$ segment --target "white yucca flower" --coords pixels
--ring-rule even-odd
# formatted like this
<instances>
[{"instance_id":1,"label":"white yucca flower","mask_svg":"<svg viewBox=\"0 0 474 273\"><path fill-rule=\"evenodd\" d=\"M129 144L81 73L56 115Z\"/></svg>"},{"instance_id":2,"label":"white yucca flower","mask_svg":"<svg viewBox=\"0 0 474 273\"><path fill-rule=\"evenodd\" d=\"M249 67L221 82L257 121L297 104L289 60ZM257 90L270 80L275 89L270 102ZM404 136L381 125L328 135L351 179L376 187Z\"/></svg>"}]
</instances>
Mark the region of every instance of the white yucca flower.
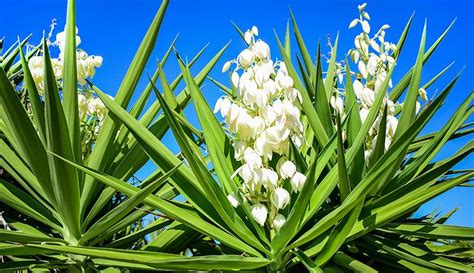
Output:
<instances>
[{"instance_id":1,"label":"white yucca flower","mask_svg":"<svg viewBox=\"0 0 474 273\"><path fill-rule=\"evenodd\" d=\"M357 64L357 78L353 82L353 86L354 92L360 104L359 114L362 122L364 123L377 95L386 79L389 69L395 64L395 60L392 56L397 49L395 44L385 41L385 31L390 27L386 23L375 33L373 37L369 37L370 29L369 19L371 18L365 10L366 4L359 5L359 18L353 20L353 22L361 22L362 32L356 36L354 42L356 48L349 50L349 55L353 61ZM384 101L384 105L380 110L378 118L370 130L366 140L366 149L365 154L367 163L375 145L378 133L378 129L383 112L383 107L387 106L387 130L385 138L385 150L389 148L398 125L398 120L396 116L395 109L401 104L391 101L386 94ZM337 98L332 97L330 102L332 107L337 110L341 108L340 103L337 102ZM419 95L423 100L427 100L426 91L420 87ZM421 107L419 101L416 104L416 113ZM351 23L351 27L357 25L356 23ZM392 86L390 78L388 87Z\"/></svg>"},{"instance_id":2,"label":"white yucca flower","mask_svg":"<svg viewBox=\"0 0 474 273\"><path fill-rule=\"evenodd\" d=\"M251 213L256 222L262 226L265 224L267 218L268 212L268 210L266 206L262 204L256 204L251 207Z\"/></svg>"},{"instance_id":3,"label":"white yucca flower","mask_svg":"<svg viewBox=\"0 0 474 273\"><path fill-rule=\"evenodd\" d=\"M300 92L294 88L293 79L289 76L284 63L279 62L275 63L270 59L271 55L270 48L266 42L254 39L258 34L258 29L255 27L245 32L245 39L249 47L241 51L236 60L227 61L224 65L222 71L224 72L231 68L232 64L236 66L232 72L231 79L233 85L237 90L240 100L235 100L229 97L222 97L217 100L213 113L220 112L224 118L234 147L234 157L243 164L235 172L233 176L238 175L243 181L241 190L245 199L254 205L252 213L259 224L263 225L267 218L268 208L270 210L268 222L270 226L277 227L273 222L278 210L283 209L289 202L290 194L281 186L285 179L291 179L297 170L295 164L289 160L290 138L298 148L304 142L303 127L299 105L303 101ZM277 166L273 166L270 162L275 155L282 157ZM296 176L298 190L304 182L298 181L302 177ZM262 203L271 204L267 209ZM229 198L230 203L235 202Z\"/></svg>"},{"instance_id":4,"label":"white yucca flower","mask_svg":"<svg viewBox=\"0 0 474 273\"><path fill-rule=\"evenodd\" d=\"M283 188L280 187L280 188L275 189L272 193L271 197L272 203L275 207L279 209L283 209L288 204L290 200L290 196L288 192L288 191Z\"/></svg>"},{"instance_id":5,"label":"white yucca flower","mask_svg":"<svg viewBox=\"0 0 474 273\"><path fill-rule=\"evenodd\" d=\"M278 214L274 217L273 222L273 226L276 230L280 230L280 229L284 224L286 221L286 220L285 216L281 214Z\"/></svg>"}]
</instances>

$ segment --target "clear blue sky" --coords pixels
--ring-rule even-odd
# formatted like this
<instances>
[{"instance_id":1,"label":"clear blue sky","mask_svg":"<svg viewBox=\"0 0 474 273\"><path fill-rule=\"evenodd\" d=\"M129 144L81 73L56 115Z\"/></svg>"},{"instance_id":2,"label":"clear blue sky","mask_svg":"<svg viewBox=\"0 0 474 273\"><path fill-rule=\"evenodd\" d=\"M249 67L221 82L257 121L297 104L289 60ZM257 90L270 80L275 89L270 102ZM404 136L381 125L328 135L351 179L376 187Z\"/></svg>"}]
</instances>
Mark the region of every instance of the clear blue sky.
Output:
<instances>
[{"instance_id":1,"label":"clear blue sky","mask_svg":"<svg viewBox=\"0 0 474 273\"><path fill-rule=\"evenodd\" d=\"M176 45L181 55L191 58L205 43L212 42L202 60L210 59L229 39L233 41L211 76L227 83L227 77L220 72L223 62L234 57L245 47L229 21L234 21L244 30L254 25L259 27L260 37L269 43L274 57L279 55L273 33L274 28L282 38L289 17L288 6L292 8L310 51L315 54L318 39L324 44L328 35L333 38L340 32L339 57L353 46L353 38L358 31L347 29L349 22L357 16L357 2L353 1L253 0L226 1L210 0L171 0L148 71L152 73L155 67L154 59L161 57L171 41L179 31L180 37ZM424 20L428 19L428 46L432 43L454 18L459 18L451 32L425 67L423 77L423 83L454 60L456 62L449 72L435 85L428 90L429 95L446 85L453 76L466 64L466 70L449 97L443 111L438 114L425 132L432 131L441 127L461 102L474 88L472 77L474 73L474 54L472 48L474 37L473 1L467 0L369 1L367 10L372 17L371 24L374 29L386 23L391 26L387 34L387 39L396 42L410 15L415 12L414 23L394 76L395 81L413 65ZM160 4L159 0L154 1L136 0L132 1L120 0L109 1L101 0L77 0L79 34L82 39L81 47L90 54L104 56L104 65L97 72L94 82L104 90L114 95L140 41ZM56 17L58 24L57 31L61 31L65 23L66 0L7 0L2 2L2 15L0 19L0 37L6 36L6 45L13 43L18 35L23 38L30 33L34 34L31 41L39 43L43 29L47 31L51 20ZM474 188L456 188L433 200L419 211L417 215L427 214L435 208L445 212L459 205L460 209L448 223L474 226ZM442 150L439 159L452 154L470 137L453 141ZM209 83L203 89L212 106L220 94L216 87ZM171 58L166 67L167 77L171 78L179 73L175 59ZM473 155L457 168L474 168ZM176 145L168 135L164 141L176 151ZM188 117L195 121L192 108L186 111ZM150 172L150 165L140 172L142 176ZM144 80L137 91L143 90ZM198 62L196 67L202 67L203 62ZM323 47L323 52L330 50Z\"/></svg>"}]
</instances>

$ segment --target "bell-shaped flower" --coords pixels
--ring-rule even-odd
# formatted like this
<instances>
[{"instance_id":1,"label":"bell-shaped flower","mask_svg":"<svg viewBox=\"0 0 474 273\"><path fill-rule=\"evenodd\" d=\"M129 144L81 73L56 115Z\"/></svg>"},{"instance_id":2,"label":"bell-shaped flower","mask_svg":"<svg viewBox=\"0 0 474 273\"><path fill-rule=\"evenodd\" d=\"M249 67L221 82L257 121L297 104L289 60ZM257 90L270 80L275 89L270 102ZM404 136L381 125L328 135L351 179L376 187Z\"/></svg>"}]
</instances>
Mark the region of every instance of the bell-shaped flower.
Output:
<instances>
[{"instance_id":1,"label":"bell-shaped flower","mask_svg":"<svg viewBox=\"0 0 474 273\"><path fill-rule=\"evenodd\" d=\"M236 140L234 143L233 148L234 146L234 158L237 160L242 160L244 156L244 153L247 147L247 142L243 140Z\"/></svg>"},{"instance_id":2,"label":"bell-shaped flower","mask_svg":"<svg viewBox=\"0 0 474 273\"><path fill-rule=\"evenodd\" d=\"M278 214L274 217L273 222L273 226L277 231L281 229L281 228L284 224L286 221L286 220L285 216L281 214Z\"/></svg>"},{"instance_id":3,"label":"bell-shaped flower","mask_svg":"<svg viewBox=\"0 0 474 273\"><path fill-rule=\"evenodd\" d=\"M289 195L288 191L283 188L279 187L281 188L277 188L272 192L271 197L272 203L276 208L281 209L282 209L289 203L290 199L290 195Z\"/></svg>"},{"instance_id":4,"label":"bell-shaped flower","mask_svg":"<svg viewBox=\"0 0 474 273\"><path fill-rule=\"evenodd\" d=\"M244 182L248 182L252 180L254 177L254 172L252 168L247 164L245 164L236 170L236 173L233 175L234 177L237 172L242 179Z\"/></svg>"},{"instance_id":5,"label":"bell-shaped flower","mask_svg":"<svg viewBox=\"0 0 474 273\"><path fill-rule=\"evenodd\" d=\"M271 160L272 158L273 151L272 144L268 142L267 141L266 133L261 133L256 139L254 145L255 151L266 159Z\"/></svg>"},{"instance_id":6,"label":"bell-shaped flower","mask_svg":"<svg viewBox=\"0 0 474 273\"><path fill-rule=\"evenodd\" d=\"M370 107L374 103L375 99L375 95L374 91L368 88L364 88L362 93L362 97L360 98L364 104Z\"/></svg>"},{"instance_id":7,"label":"bell-shaped flower","mask_svg":"<svg viewBox=\"0 0 474 273\"><path fill-rule=\"evenodd\" d=\"M396 131L398 125L398 121L396 117L389 115L391 116L387 116L386 133L389 136L393 137Z\"/></svg>"},{"instance_id":8,"label":"bell-shaped flower","mask_svg":"<svg viewBox=\"0 0 474 273\"><path fill-rule=\"evenodd\" d=\"M268 45L268 44L261 40L259 40L254 44L253 49L253 51L258 58L264 60L266 60L270 58L270 49Z\"/></svg>"},{"instance_id":9,"label":"bell-shaped flower","mask_svg":"<svg viewBox=\"0 0 474 273\"><path fill-rule=\"evenodd\" d=\"M361 98L362 97L362 93L364 88L364 86L360 81L356 79L355 81L354 79L353 86L354 92L357 98Z\"/></svg>"},{"instance_id":10,"label":"bell-shaped flower","mask_svg":"<svg viewBox=\"0 0 474 273\"><path fill-rule=\"evenodd\" d=\"M284 161L279 164L279 170L278 170L281 177L284 179L292 177L295 173L296 171L296 167L294 163L288 160L284 160L283 158Z\"/></svg>"},{"instance_id":11,"label":"bell-shaped flower","mask_svg":"<svg viewBox=\"0 0 474 273\"><path fill-rule=\"evenodd\" d=\"M262 108L268 104L269 96L268 91L264 89L258 89L255 96L256 105L260 108Z\"/></svg>"},{"instance_id":12,"label":"bell-shaped flower","mask_svg":"<svg viewBox=\"0 0 474 273\"><path fill-rule=\"evenodd\" d=\"M282 72L280 71L278 71L275 80L277 84L277 88L280 90L283 90L294 87L293 86L293 79Z\"/></svg>"},{"instance_id":13,"label":"bell-shaped flower","mask_svg":"<svg viewBox=\"0 0 474 273\"><path fill-rule=\"evenodd\" d=\"M262 204L258 203L260 204L256 204L251 207L251 212L252 216L258 224L262 226L264 225L267 218L268 212L268 210L266 206Z\"/></svg>"},{"instance_id":14,"label":"bell-shaped flower","mask_svg":"<svg viewBox=\"0 0 474 273\"><path fill-rule=\"evenodd\" d=\"M239 63L242 67L247 68L253 63L255 58L255 54L250 50L248 49L244 49L239 55L237 59Z\"/></svg>"},{"instance_id":15,"label":"bell-shaped flower","mask_svg":"<svg viewBox=\"0 0 474 273\"><path fill-rule=\"evenodd\" d=\"M334 109L340 114L342 114L344 110L344 106L343 101L341 97L337 95L333 96L332 96L330 100L330 103L333 108Z\"/></svg>"},{"instance_id":16,"label":"bell-shaped flower","mask_svg":"<svg viewBox=\"0 0 474 273\"><path fill-rule=\"evenodd\" d=\"M350 23L348 28L350 29L356 26L359 21L359 19L353 19L355 20L351 21L351 23Z\"/></svg>"},{"instance_id":17,"label":"bell-shaped flower","mask_svg":"<svg viewBox=\"0 0 474 273\"><path fill-rule=\"evenodd\" d=\"M306 181L306 176L303 174L299 172L296 172L292 177L290 181L290 182L293 192L300 192L303 187Z\"/></svg>"},{"instance_id":18,"label":"bell-shaped flower","mask_svg":"<svg viewBox=\"0 0 474 273\"><path fill-rule=\"evenodd\" d=\"M239 85L239 81L240 79L238 73L234 71L231 76L231 81L234 87L238 87Z\"/></svg>"},{"instance_id":19,"label":"bell-shaped flower","mask_svg":"<svg viewBox=\"0 0 474 273\"><path fill-rule=\"evenodd\" d=\"M368 74L365 62L361 60L361 61L358 62L358 69L361 75L365 78L367 78Z\"/></svg>"},{"instance_id":20,"label":"bell-shaped flower","mask_svg":"<svg viewBox=\"0 0 474 273\"><path fill-rule=\"evenodd\" d=\"M261 111L261 115L264 119L266 125L270 125L271 124L275 121L276 117L276 114L272 107L273 106L267 105L260 110Z\"/></svg>"},{"instance_id":21,"label":"bell-shaped flower","mask_svg":"<svg viewBox=\"0 0 474 273\"><path fill-rule=\"evenodd\" d=\"M359 112L362 124L363 123L364 123L368 115L369 111L367 108L364 107L360 109Z\"/></svg>"},{"instance_id":22,"label":"bell-shaped flower","mask_svg":"<svg viewBox=\"0 0 474 273\"><path fill-rule=\"evenodd\" d=\"M244 159L246 163L250 168L254 170L262 167L262 160L260 156L251 148L247 148L244 153Z\"/></svg>"},{"instance_id":23,"label":"bell-shaped flower","mask_svg":"<svg viewBox=\"0 0 474 273\"><path fill-rule=\"evenodd\" d=\"M378 57L374 55L373 55L369 57L369 60L367 66L368 73L372 76L374 76L376 72L378 63Z\"/></svg>"}]
</instances>

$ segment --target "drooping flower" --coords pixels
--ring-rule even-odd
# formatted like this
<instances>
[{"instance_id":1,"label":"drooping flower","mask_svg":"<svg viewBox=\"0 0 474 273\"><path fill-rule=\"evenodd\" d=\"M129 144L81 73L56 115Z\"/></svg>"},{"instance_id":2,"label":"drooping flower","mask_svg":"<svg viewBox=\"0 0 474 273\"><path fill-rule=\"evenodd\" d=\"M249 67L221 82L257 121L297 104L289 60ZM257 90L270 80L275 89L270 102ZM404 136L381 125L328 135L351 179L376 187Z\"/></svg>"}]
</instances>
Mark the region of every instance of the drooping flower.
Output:
<instances>
[{"instance_id":1,"label":"drooping flower","mask_svg":"<svg viewBox=\"0 0 474 273\"><path fill-rule=\"evenodd\" d=\"M283 179L292 177L295 173L296 171L296 167L294 163L288 160L286 160L280 165L279 172L280 175Z\"/></svg>"},{"instance_id":2,"label":"drooping flower","mask_svg":"<svg viewBox=\"0 0 474 273\"><path fill-rule=\"evenodd\" d=\"M276 208L281 209L282 209L289 203L290 199L290 195L289 195L288 191L283 188L279 187L280 188L276 188L272 193L271 197L272 203Z\"/></svg>"},{"instance_id":3,"label":"drooping flower","mask_svg":"<svg viewBox=\"0 0 474 273\"><path fill-rule=\"evenodd\" d=\"M273 222L273 226L277 231L281 229L281 228L284 224L286 221L286 220L285 216L281 214L278 214L274 217Z\"/></svg>"},{"instance_id":4,"label":"drooping flower","mask_svg":"<svg viewBox=\"0 0 474 273\"><path fill-rule=\"evenodd\" d=\"M251 207L251 213L256 222L262 226L264 225L267 218L268 212L268 210L266 206L262 204L256 204Z\"/></svg>"},{"instance_id":5,"label":"drooping flower","mask_svg":"<svg viewBox=\"0 0 474 273\"><path fill-rule=\"evenodd\" d=\"M296 172L290 180L293 192L297 192L301 191L306 181L306 176L303 174L299 172Z\"/></svg>"}]
</instances>

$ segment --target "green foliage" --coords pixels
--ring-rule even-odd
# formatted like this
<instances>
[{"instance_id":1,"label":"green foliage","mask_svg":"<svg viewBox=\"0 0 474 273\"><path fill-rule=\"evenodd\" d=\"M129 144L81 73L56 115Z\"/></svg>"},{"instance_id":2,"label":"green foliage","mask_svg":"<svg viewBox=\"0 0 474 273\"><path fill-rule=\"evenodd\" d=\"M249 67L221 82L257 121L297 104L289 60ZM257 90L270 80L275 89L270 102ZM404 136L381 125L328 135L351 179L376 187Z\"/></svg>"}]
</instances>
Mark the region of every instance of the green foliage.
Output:
<instances>
[{"instance_id":1,"label":"green foliage","mask_svg":"<svg viewBox=\"0 0 474 273\"><path fill-rule=\"evenodd\" d=\"M0 270L22 270L63 269L70 271L156 270L240 270L250 272L327 272L472 271L474 229L444 224L454 211L444 216L412 217L413 213L424 203L454 187L470 185L474 173L471 169L457 171L452 168L472 153L474 144L472 140L450 157L435 161L435 157L448 141L473 133L467 120L473 112L471 93L458 108L449 121L438 131L425 135L419 135L442 105L458 78L459 74L417 115L415 110L419 87L427 89L442 76L447 67L423 86L421 80L423 66L446 35L451 25L425 53L426 25L415 64L391 90L389 97L396 100L406 91L406 100L393 143L385 150L384 136L378 139L368 165L364 164L365 138L384 105L384 95L395 66L391 68L364 123L359 118L349 65L346 63L346 116L340 117L329 104L333 86L337 84L337 39L332 51L327 71L323 73L320 51L312 59L292 13L292 24L302 62L299 56L292 60L289 25L283 44L277 39L283 59L296 88L301 92L307 144L295 152L298 169L305 170L307 179L303 189L287 211L287 221L279 231L270 231L256 223L251 214L250 204L237 195L239 206L233 208L225 196L238 191L242 181L233 175L240 164L234 159L231 141L199 89L227 47L223 47L194 77L189 69L204 52L200 51L190 63L185 63L176 53L181 72L172 82L168 81L163 70L175 41L171 45L137 101L131 106L130 101L153 50L168 2L163 0L113 100L90 81L87 86L103 101L109 111L91 152L82 153L84 129L78 115L75 31L75 0L68 0L66 30L66 49L61 101L46 41L26 55L22 52L28 37L2 53L0 75L0 203L4 212L0 216ZM40 51L45 62L44 97L38 94L28 63L29 58ZM133 183L133 176L150 159L158 168L143 181ZM174 154L160 141L170 128L179 146L180 154ZM182 112L191 101L194 105L202 132L195 128ZM411 17L400 38L394 57L398 59L413 21ZM387 125L386 108L377 129L384 133ZM234 90L217 81L209 79L225 92L235 95ZM153 90L158 100L144 110ZM186 87L175 96L179 83L184 80ZM234 24L242 39L246 35Z\"/></svg>"}]
</instances>

